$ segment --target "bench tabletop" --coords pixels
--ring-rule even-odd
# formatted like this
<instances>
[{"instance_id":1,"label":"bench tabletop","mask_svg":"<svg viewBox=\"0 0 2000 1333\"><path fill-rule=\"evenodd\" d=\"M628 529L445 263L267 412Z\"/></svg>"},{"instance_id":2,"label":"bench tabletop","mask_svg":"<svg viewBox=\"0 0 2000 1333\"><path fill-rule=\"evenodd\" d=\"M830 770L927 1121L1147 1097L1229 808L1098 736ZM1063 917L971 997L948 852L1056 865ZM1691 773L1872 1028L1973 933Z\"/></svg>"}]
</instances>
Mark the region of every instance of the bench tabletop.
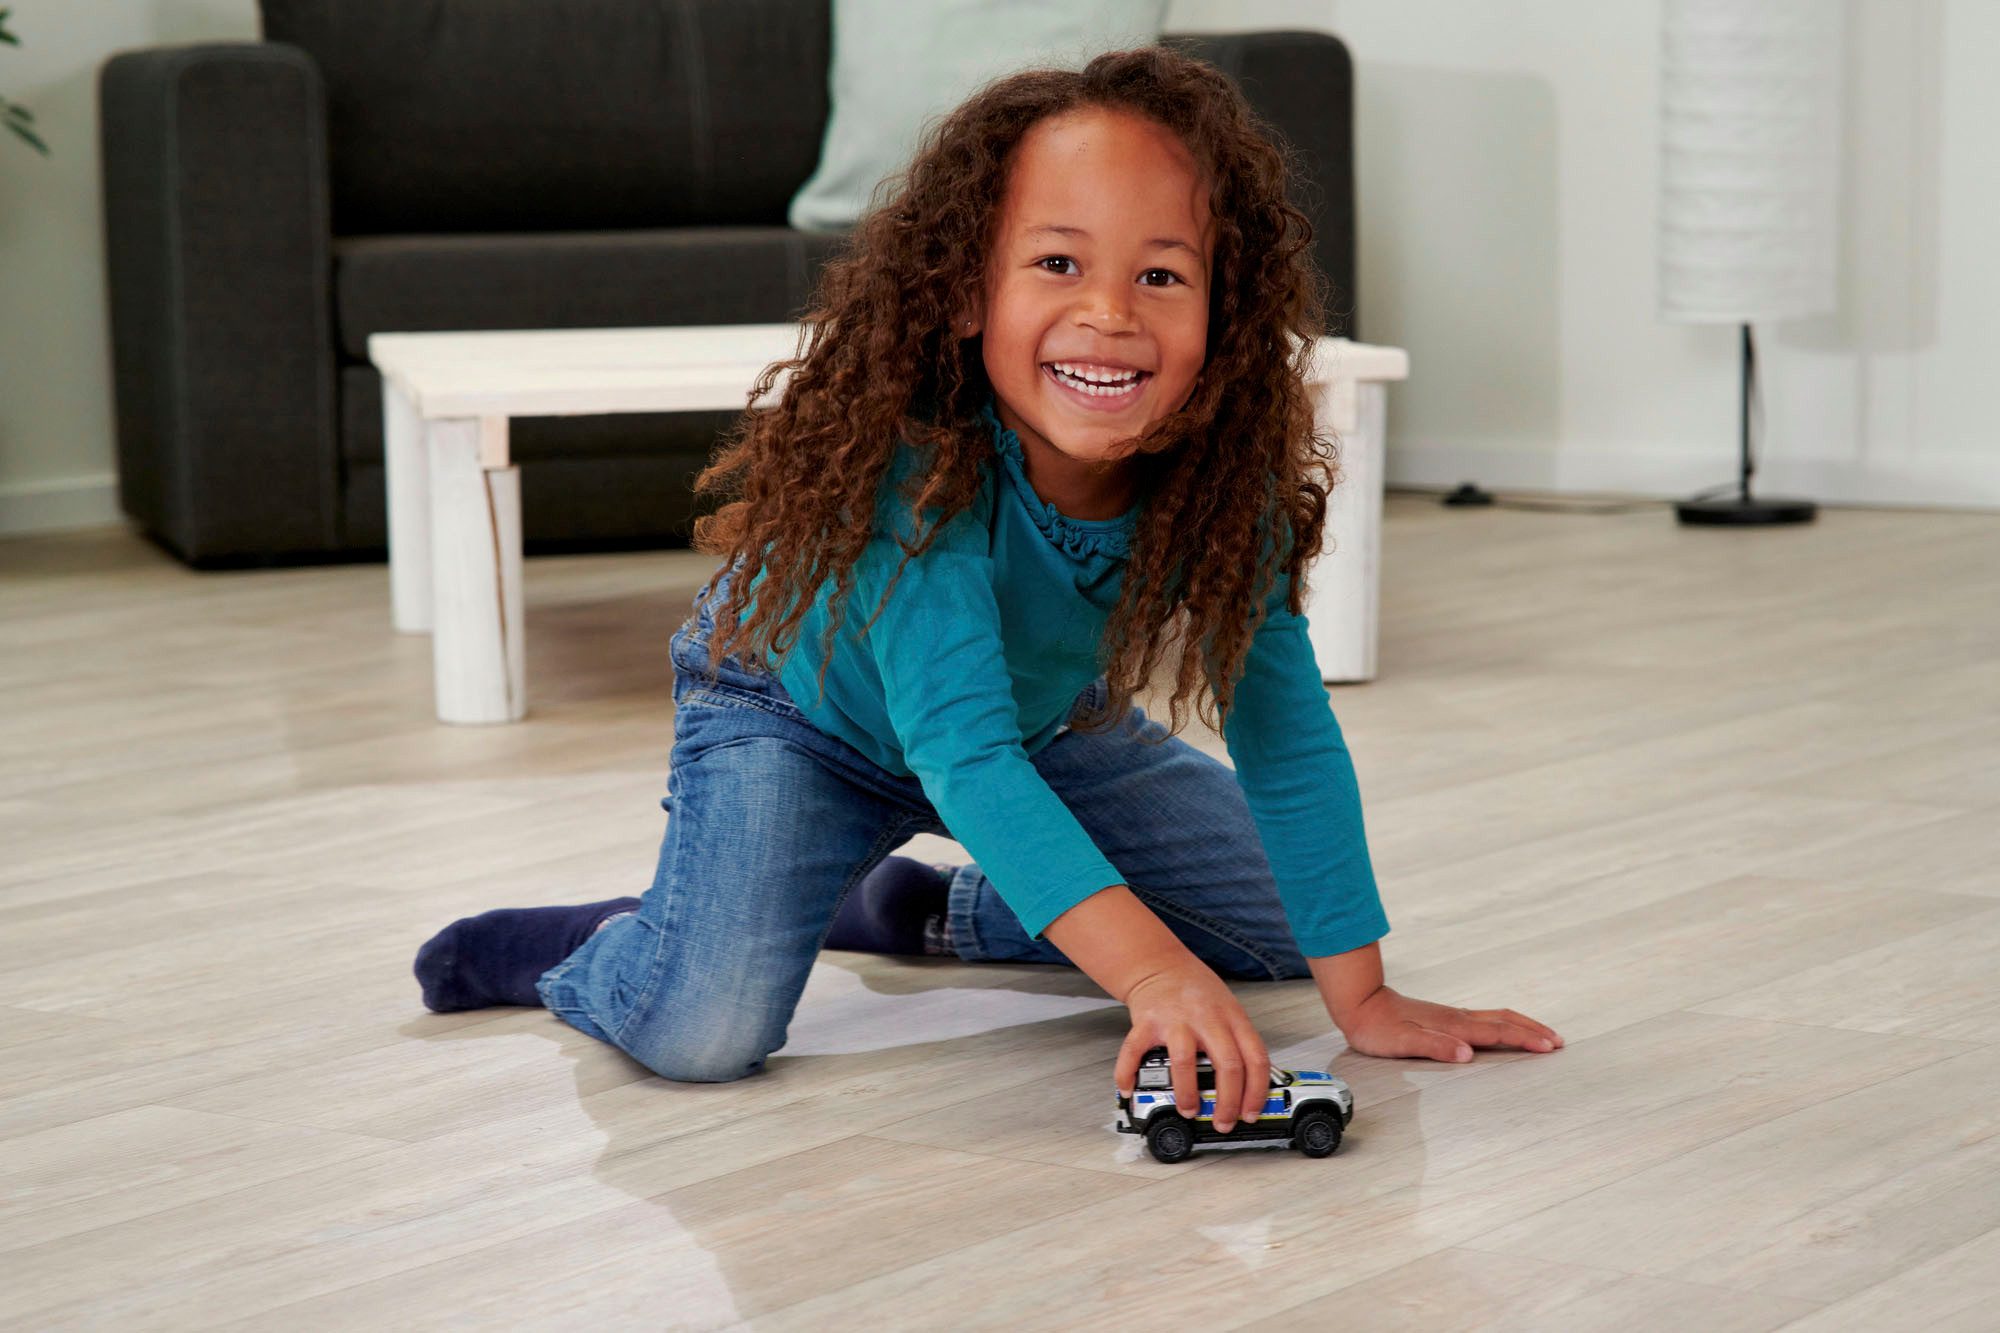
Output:
<instances>
[{"instance_id":1,"label":"bench tabletop","mask_svg":"<svg viewBox=\"0 0 2000 1333\"><path fill-rule=\"evenodd\" d=\"M746 409L753 380L772 363L802 354L806 326L793 322L758 324L533 330L496 330L377 333L368 338L369 357L381 374L403 388L421 417L528 416ZM1408 375L1404 351L1328 337L1320 339L1312 380L1401 380ZM788 375L780 374L763 404L781 394Z\"/></svg>"}]
</instances>

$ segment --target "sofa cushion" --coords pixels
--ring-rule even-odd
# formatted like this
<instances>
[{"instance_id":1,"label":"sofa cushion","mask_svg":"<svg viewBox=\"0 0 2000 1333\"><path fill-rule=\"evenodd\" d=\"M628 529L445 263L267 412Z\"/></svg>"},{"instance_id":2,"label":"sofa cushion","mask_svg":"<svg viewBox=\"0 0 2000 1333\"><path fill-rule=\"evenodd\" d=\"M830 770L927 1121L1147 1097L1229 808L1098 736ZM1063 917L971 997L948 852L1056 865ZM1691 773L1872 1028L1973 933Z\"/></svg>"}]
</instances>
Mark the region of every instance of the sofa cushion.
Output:
<instances>
[{"instance_id":1,"label":"sofa cushion","mask_svg":"<svg viewBox=\"0 0 2000 1333\"><path fill-rule=\"evenodd\" d=\"M822 266L848 239L843 235L810 235L782 226L660 228L646 231L348 237L332 241L334 315L340 349L351 360L366 361L368 335L378 332L755 323L795 319L803 311Z\"/></svg>"},{"instance_id":2,"label":"sofa cushion","mask_svg":"<svg viewBox=\"0 0 2000 1333\"><path fill-rule=\"evenodd\" d=\"M260 0L264 38L302 48L318 66L325 88L333 234L621 228L784 221L788 200L816 162L825 120L830 23L826 0L349 0Z\"/></svg>"},{"instance_id":3,"label":"sofa cushion","mask_svg":"<svg viewBox=\"0 0 2000 1333\"><path fill-rule=\"evenodd\" d=\"M815 169L791 201L787 216L792 226L808 230L845 230L865 213L878 182L907 164L929 119L952 110L976 89L1000 76L1039 64L1078 69L1099 52L1153 44L1160 36L1167 0L924 0L833 0L832 60L827 78L832 105Z\"/></svg>"}]
</instances>

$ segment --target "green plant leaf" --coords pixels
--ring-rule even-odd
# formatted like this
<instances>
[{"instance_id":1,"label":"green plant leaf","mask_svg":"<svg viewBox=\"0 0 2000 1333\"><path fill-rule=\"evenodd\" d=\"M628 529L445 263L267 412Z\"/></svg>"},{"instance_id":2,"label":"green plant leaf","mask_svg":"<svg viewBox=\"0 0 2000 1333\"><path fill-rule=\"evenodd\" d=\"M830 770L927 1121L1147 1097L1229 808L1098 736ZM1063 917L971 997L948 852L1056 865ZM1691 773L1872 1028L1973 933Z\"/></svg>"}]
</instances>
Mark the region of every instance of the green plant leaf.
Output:
<instances>
[{"instance_id":1,"label":"green plant leaf","mask_svg":"<svg viewBox=\"0 0 2000 1333\"><path fill-rule=\"evenodd\" d=\"M51 156L50 151L45 143L30 130L16 122L8 121L7 128L27 142L45 156Z\"/></svg>"}]
</instances>

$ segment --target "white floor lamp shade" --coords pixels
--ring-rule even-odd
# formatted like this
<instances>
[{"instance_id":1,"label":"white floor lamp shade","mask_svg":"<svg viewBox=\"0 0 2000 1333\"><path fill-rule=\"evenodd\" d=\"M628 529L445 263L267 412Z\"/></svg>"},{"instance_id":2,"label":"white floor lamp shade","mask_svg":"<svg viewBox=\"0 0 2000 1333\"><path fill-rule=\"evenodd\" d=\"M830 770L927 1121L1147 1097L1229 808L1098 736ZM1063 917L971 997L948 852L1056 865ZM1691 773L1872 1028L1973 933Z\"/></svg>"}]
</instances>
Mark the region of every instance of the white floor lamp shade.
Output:
<instances>
[{"instance_id":1,"label":"white floor lamp shade","mask_svg":"<svg viewBox=\"0 0 2000 1333\"><path fill-rule=\"evenodd\" d=\"M1740 323L1822 313L1835 308L1839 118L1843 5L1837 0L1663 0L1659 230L1659 302L1662 319L1684 322Z\"/></svg>"},{"instance_id":2,"label":"white floor lamp shade","mask_svg":"<svg viewBox=\"0 0 2000 1333\"><path fill-rule=\"evenodd\" d=\"M1741 325L1742 387L1740 495L1729 499L1695 497L1676 506L1682 523L1738 526L1812 521L1812 502L1751 498L1750 403L1755 377L1753 322L1825 313L1836 308L1840 106L1844 29L1842 0L1662 0L1660 193L1658 203L1659 313L1666 321Z\"/></svg>"}]
</instances>

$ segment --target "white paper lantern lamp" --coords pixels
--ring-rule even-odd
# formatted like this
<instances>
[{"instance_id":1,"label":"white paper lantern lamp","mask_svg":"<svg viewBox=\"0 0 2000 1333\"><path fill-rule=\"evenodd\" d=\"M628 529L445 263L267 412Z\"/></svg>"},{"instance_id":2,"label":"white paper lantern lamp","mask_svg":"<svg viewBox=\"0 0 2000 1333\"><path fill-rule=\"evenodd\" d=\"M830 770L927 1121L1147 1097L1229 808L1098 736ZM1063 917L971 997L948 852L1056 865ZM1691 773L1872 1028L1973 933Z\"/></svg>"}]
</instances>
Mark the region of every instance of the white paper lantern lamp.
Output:
<instances>
[{"instance_id":1,"label":"white paper lantern lamp","mask_svg":"<svg viewBox=\"0 0 2000 1333\"><path fill-rule=\"evenodd\" d=\"M1691 499L1676 506L1682 523L1744 525L1812 521L1816 511L1812 501L1751 498L1750 405L1755 376L1754 322L1823 314L1836 308L1840 87L1844 33L1840 0L1662 0L1660 196L1658 208L1659 314L1671 322L1740 324L1742 355L1741 463L1738 496L1725 499Z\"/></svg>"}]
</instances>

